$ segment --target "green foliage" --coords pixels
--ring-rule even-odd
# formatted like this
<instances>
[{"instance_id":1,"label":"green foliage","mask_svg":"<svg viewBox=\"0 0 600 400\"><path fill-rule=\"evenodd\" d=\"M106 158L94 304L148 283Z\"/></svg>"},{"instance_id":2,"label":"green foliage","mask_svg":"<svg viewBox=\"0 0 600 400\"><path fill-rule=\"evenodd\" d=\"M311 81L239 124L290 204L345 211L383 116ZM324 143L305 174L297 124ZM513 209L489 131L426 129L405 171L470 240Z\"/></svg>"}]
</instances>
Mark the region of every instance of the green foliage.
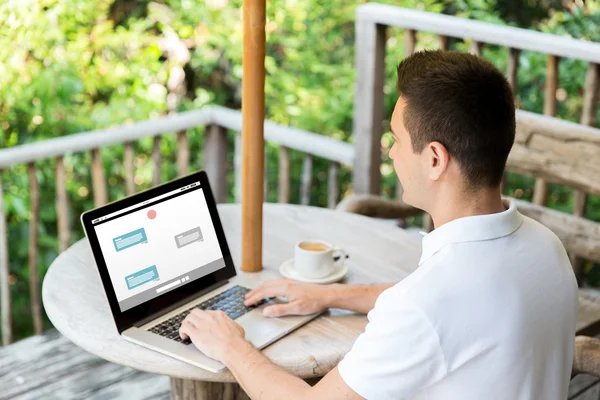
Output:
<instances>
[{"instance_id":1,"label":"green foliage","mask_svg":"<svg viewBox=\"0 0 600 400\"><path fill-rule=\"evenodd\" d=\"M6 0L0 3L0 148L12 146L130 122L151 119L168 113L169 80L179 66L170 53L169 44L182 43L189 49L189 62L184 66L186 81L175 109L182 111L214 103L240 109L243 49L241 0ZM354 16L356 6L366 1L342 0L335 2L284 0L267 1L266 83L265 88L266 118L351 143L355 73ZM500 24L508 23L563 35L599 41L600 10L597 2L587 2L587 9L562 9L561 1L534 2L526 0L495 2L484 0L406 0L401 6L449 14ZM28 280L29 188L26 166L20 164L1 173L8 221L13 310L17 338L32 333ZM37 267L42 277L58 252L55 203L55 159L36 162L41 191L40 255ZM89 154L74 154L65 156L72 241L83 237L78 218L81 212L93 207ZM518 79L519 99L522 109L542 112L545 69L545 55L522 52ZM570 60L561 61L559 116L576 121L580 116L586 63ZM390 116L395 102L395 66L404 56L402 30L391 28L387 46L385 93L386 116ZM110 201L125 196L123 145L101 149L108 183ZM139 191L150 186L152 177L152 138L135 143L136 186ZM314 159L311 204L325 207L328 160ZM176 177L176 135L166 135L161 139L162 181ZM389 138L383 135L382 194L393 198L397 180L388 158ZM277 201L278 147L267 145L268 201ZM203 168L203 128L189 130L192 170ZM530 198L535 180L510 173L507 192L518 197ZM298 203L303 154L291 151L291 201ZM550 198L551 206L567 211L573 206L570 190L553 184ZM507 64L507 50L487 45L483 55L504 71ZM432 34L420 33L417 49L437 47L437 39ZM342 196L350 190L351 169L340 169ZM600 199L591 197L587 215L600 221ZM450 48L466 51L469 44L453 38ZM234 200L233 171L228 172L229 202ZM229 147L233 149L234 133L228 134ZM397 5L398 1L386 0L380 2Z\"/></svg>"}]
</instances>

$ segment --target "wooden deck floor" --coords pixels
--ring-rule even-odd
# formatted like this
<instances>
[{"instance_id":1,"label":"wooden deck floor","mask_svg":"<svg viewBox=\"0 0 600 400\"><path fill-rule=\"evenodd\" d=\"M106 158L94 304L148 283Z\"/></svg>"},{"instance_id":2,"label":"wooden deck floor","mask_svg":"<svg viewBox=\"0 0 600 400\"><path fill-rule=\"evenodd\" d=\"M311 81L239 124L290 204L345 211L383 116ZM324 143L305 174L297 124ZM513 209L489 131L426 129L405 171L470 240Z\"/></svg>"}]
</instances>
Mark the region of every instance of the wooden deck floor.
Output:
<instances>
[{"instance_id":1,"label":"wooden deck floor","mask_svg":"<svg viewBox=\"0 0 600 400\"><path fill-rule=\"evenodd\" d=\"M0 347L0 400L58 399L62 400L77 399L111 400L116 399L139 400L143 399L165 400L170 398L168 377L145 373L129 368L110 363L83 350L66 339L55 330L51 330L42 335L25 339L6 347ZM587 376L578 376L572 381L569 393L569 400L600 400L600 379Z\"/></svg>"},{"instance_id":2,"label":"wooden deck floor","mask_svg":"<svg viewBox=\"0 0 600 400\"><path fill-rule=\"evenodd\" d=\"M24 400L29 399L97 399L125 399L129 400L148 399L169 399L169 378L164 376L149 374L108 362L83 350L66 339L55 330L50 330L46 334L25 339L6 347L0 347L0 399Z\"/></svg>"}]
</instances>

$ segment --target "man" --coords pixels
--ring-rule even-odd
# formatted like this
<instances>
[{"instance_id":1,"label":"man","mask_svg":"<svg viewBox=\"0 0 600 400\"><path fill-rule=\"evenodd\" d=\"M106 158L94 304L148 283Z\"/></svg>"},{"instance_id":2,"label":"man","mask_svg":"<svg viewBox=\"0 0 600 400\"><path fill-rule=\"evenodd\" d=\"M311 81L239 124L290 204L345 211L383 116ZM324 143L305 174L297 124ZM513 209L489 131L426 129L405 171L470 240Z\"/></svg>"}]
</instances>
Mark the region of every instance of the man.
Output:
<instances>
[{"instance_id":1,"label":"man","mask_svg":"<svg viewBox=\"0 0 600 400\"><path fill-rule=\"evenodd\" d=\"M467 53L427 51L414 54L398 66L398 89L400 94L390 122L395 142L389 153L404 191L403 201L431 214L436 229L423 238L422 256L416 271L398 284L365 286L347 285L318 286L287 281L269 282L247 294L246 304L254 304L264 297L285 296L290 303L265 308L266 316L312 313L327 307L342 308L368 314L369 323L343 361L313 387L276 366L244 340L243 330L223 313L196 310L184 320L179 334L189 337L205 353L224 362L252 399L458 399L465 400L566 399L572 361L577 307L577 286L566 252L556 236L540 224L518 213L514 204L502 203L500 185L506 160L515 138L515 114L512 95L506 79L491 63Z\"/></svg>"}]
</instances>

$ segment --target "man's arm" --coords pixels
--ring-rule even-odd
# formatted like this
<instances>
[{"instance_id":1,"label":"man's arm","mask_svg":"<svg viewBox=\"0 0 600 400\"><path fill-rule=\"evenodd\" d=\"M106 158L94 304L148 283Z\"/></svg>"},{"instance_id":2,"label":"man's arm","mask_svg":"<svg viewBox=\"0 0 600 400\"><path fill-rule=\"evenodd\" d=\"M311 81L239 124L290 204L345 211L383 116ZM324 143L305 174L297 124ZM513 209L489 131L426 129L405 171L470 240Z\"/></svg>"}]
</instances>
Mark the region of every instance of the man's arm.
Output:
<instances>
[{"instance_id":1,"label":"man's arm","mask_svg":"<svg viewBox=\"0 0 600 400\"><path fill-rule=\"evenodd\" d=\"M244 330L221 311L203 311L195 308L185 319L180 329L180 334L182 338L190 337L196 346L207 355L222 362L226 365L249 396L253 399L268 400L272 399L307 400L332 400L336 399L359 400L364 399L351 389L342 379L336 368L326 375L318 384L313 387L274 364L248 342L244 338Z\"/></svg>"},{"instance_id":2,"label":"man's arm","mask_svg":"<svg viewBox=\"0 0 600 400\"><path fill-rule=\"evenodd\" d=\"M376 301L380 294L385 290L393 286L393 283L388 284L358 285L338 284L329 285L330 294L325 308L337 308L344 309L366 314L373 309Z\"/></svg>"},{"instance_id":3,"label":"man's arm","mask_svg":"<svg viewBox=\"0 0 600 400\"><path fill-rule=\"evenodd\" d=\"M280 304L266 307L264 311L265 315L275 317L286 315L305 315L315 313L327 308L339 308L367 314L374 307L377 297L385 290L395 284L353 285L342 284L322 285L301 283L293 280L277 280L267 282L247 293L245 302L247 306L258 303L261 299L279 296L289 299L288 304Z\"/></svg>"},{"instance_id":4,"label":"man's arm","mask_svg":"<svg viewBox=\"0 0 600 400\"><path fill-rule=\"evenodd\" d=\"M324 400L337 399L358 400L363 398L351 389L342 379L336 368L328 373L318 384L312 387L307 383L274 364L246 341L240 341L231 348L223 361L249 396L253 399L269 400L273 399L306 400Z\"/></svg>"}]
</instances>

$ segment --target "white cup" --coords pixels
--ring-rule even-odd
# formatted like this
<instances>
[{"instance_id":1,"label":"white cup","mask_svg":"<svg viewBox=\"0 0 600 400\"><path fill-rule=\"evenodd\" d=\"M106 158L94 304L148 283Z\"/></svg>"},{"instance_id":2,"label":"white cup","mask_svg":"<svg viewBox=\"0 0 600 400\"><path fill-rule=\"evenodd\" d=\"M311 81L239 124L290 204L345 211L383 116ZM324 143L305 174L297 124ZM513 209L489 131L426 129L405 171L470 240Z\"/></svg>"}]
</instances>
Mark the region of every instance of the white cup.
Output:
<instances>
[{"instance_id":1,"label":"white cup","mask_svg":"<svg viewBox=\"0 0 600 400\"><path fill-rule=\"evenodd\" d=\"M306 240L297 243L295 247L294 260L294 266L297 273L302 277L316 279L322 278L328 275L344 263L346 254L342 249L335 247L328 243L320 240ZM339 253L340 258L334 262L334 254Z\"/></svg>"}]
</instances>

